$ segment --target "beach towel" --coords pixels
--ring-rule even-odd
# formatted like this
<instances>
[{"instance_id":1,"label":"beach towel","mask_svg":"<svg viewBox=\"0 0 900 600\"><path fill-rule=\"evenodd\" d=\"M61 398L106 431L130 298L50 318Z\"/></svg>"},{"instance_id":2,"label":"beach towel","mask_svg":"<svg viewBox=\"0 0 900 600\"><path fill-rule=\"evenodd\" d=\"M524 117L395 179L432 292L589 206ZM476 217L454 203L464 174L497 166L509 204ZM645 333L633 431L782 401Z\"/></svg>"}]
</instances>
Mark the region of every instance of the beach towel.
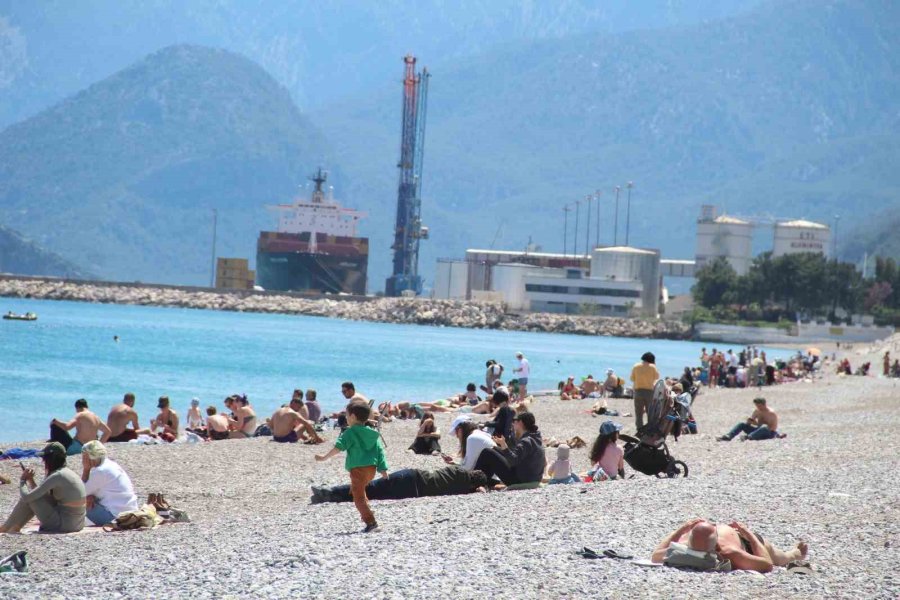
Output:
<instances>
[{"instance_id":1,"label":"beach towel","mask_svg":"<svg viewBox=\"0 0 900 600\"><path fill-rule=\"evenodd\" d=\"M15 460L27 458L33 458L37 457L38 449L10 448L0 455L0 460Z\"/></svg>"}]
</instances>

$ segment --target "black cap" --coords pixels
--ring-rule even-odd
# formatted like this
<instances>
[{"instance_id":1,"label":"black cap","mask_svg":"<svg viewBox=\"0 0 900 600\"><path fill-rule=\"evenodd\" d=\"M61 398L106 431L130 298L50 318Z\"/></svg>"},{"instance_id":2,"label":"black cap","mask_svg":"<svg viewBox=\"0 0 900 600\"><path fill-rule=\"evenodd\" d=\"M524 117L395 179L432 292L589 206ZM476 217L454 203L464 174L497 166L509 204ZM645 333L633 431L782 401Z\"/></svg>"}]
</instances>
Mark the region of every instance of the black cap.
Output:
<instances>
[{"instance_id":1,"label":"black cap","mask_svg":"<svg viewBox=\"0 0 900 600\"><path fill-rule=\"evenodd\" d=\"M163 396L159 398L157 407L160 408L169 407L170 403L170 401L168 397L167 396Z\"/></svg>"},{"instance_id":2,"label":"black cap","mask_svg":"<svg viewBox=\"0 0 900 600\"><path fill-rule=\"evenodd\" d=\"M66 449L61 443L57 442L51 442L36 454L40 457L57 456L62 457L66 457Z\"/></svg>"}]
</instances>

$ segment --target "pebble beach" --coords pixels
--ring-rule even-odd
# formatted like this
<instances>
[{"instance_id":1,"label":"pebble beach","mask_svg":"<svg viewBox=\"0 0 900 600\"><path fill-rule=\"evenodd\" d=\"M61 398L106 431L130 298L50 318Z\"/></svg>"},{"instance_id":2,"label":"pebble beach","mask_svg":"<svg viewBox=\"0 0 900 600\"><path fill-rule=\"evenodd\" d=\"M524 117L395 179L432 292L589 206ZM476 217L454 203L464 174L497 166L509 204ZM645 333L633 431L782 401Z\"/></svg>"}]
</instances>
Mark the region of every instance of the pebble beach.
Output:
<instances>
[{"instance_id":1,"label":"pebble beach","mask_svg":"<svg viewBox=\"0 0 900 600\"><path fill-rule=\"evenodd\" d=\"M668 443L673 456L689 464L690 477L668 480L637 474L623 481L552 486L537 490L372 502L383 531L364 536L353 503L309 505L309 485L346 483L341 456L321 465L312 459L323 447L276 444L264 439L152 446L110 445L110 456L129 472L141 499L151 492L163 492L171 504L187 511L193 522L140 531L108 533L91 528L73 535L0 535L0 555L26 549L33 564L26 575L0 576L0 598L485 598L896 598L900 592L900 480L898 473L900 380L877 377L839 377L828 371L821 379L766 388L761 392L780 417L785 439L757 442L716 442L714 438L748 415L758 390L703 390L693 408L701 433ZM813 575L794 575L779 567L767 575L745 572L705 573L639 566L623 560L584 560L573 553L584 546L648 557L659 541L674 528L696 515L724 522L739 520L780 547L793 547L801 538L809 543ZM591 443L603 418L586 414L592 400L566 402L540 397L532 408L544 437L567 438L577 435ZM397 421L383 425L391 469L441 467L440 459L407 452L417 426L413 421ZM16 485L1 485L0 512L5 518L16 500ZM874 366L884 344L849 352L854 367L869 353ZM588 468L587 448L572 451L573 467L580 472ZM18 465L0 461L0 472L18 481ZM610 400L610 407L632 413L631 400ZM454 454L456 439L442 439L443 451ZM630 417L614 417L630 433L635 428ZM446 431L452 415L437 415L439 428ZM68 465L80 473L80 458L72 457ZM377 390L359 390L376 399Z\"/></svg>"}]
</instances>

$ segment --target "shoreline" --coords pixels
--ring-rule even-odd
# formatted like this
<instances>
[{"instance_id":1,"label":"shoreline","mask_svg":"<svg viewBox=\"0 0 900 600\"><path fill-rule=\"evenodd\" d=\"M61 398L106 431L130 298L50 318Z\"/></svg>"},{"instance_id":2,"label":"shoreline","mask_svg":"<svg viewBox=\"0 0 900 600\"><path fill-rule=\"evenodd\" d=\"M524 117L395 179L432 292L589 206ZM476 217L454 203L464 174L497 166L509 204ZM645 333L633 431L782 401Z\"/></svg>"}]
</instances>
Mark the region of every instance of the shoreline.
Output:
<instances>
[{"instance_id":1,"label":"shoreline","mask_svg":"<svg viewBox=\"0 0 900 600\"><path fill-rule=\"evenodd\" d=\"M5 275L0 277L0 297L185 308L234 312L250 312L313 316L360 321L483 329L675 340L691 340L691 328L680 321L652 320L539 313L512 314L506 312L503 304L421 298L347 297L310 297L299 294L140 284L131 283L89 282Z\"/></svg>"},{"instance_id":2,"label":"shoreline","mask_svg":"<svg viewBox=\"0 0 900 600\"><path fill-rule=\"evenodd\" d=\"M493 586L506 598L659 597L662 589L672 597L893 598L900 592L894 571L900 538L897 478L893 474L897 445L896 383L877 378L842 378L828 372L822 379L768 388L764 394L782 418L785 440L721 443L713 439L751 411L756 389L718 389L705 392L695 406L700 432L668 443L673 456L689 464L690 477L668 480L638 474L632 479L597 484L557 485L534 490L372 502L383 531L369 536L357 535L362 526L352 503L309 504L309 486L347 482L342 457L318 464L312 457L323 448L270 442L260 439L152 446L110 445L110 456L129 473L141 501L151 492L162 492L171 504L188 512L193 522L137 532L2 536L12 550L27 550L32 564L27 576L0 579L0 596L213 598L233 595L259 597L479 598ZM625 561L580 559L573 552L584 546L647 557L665 535L684 521L698 516L724 522L741 521L779 547L788 548L802 538L809 543L814 574L803 578L778 567L766 575L737 571L727 574L651 569ZM591 443L603 418L584 415L590 401L561 401L546 397L533 406L543 436L564 439L577 435ZM417 428L415 421L397 421L383 425L390 472L405 468L438 469L441 459L407 452ZM0 512L7 514L17 499L16 485L1 485ZM574 471L589 468L589 447L570 451ZM440 441L444 452L455 454L458 442L445 434ZM17 478L15 461L3 461L0 473ZM613 400L610 407L630 411L631 399ZM364 585L337 573L365 572ZM452 416L436 415L439 429L445 433ZM523 549L526 560L509 560L510 549ZM147 577L162 565L179 565L160 576ZM631 432L633 419L612 417ZM69 467L81 472L78 457L69 457ZM873 518L859 519L860 505ZM327 431L328 447L335 433Z\"/></svg>"}]
</instances>

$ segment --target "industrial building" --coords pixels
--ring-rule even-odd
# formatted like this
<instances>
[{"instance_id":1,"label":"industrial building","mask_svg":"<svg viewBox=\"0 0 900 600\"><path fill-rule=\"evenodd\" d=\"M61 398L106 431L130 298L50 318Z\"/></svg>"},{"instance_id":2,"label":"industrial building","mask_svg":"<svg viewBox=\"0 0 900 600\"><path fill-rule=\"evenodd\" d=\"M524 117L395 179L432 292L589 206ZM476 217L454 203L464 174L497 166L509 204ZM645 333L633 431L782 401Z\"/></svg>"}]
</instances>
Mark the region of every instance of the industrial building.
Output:
<instances>
[{"instance_id":1,"label":"industrial building","mask_svg":"<svg viewBox=\"0 0 900 600\"><path fill-rule=\"evenodd\" d=\"M697 224L695 266L698 270L719 257L725 257L739 276L747 273L752 262L752 245L754 229L762 227L772 227L774 231L772 251L773 257L797 253L819 253L829 258L831 231L827 225L805 220L781 220L764 217L737 217L729 215L718 215L715 206L703 205Z\"/></svg>"},{"instance_id":2,"label":"industrial building","mask_svg":"<svg viewBox=\"0 0 900 600\"><path fill-rule=\"evenodd\" d=\"M501 299L511 310L609 316L641 315L654 317L658 314L661 291L660 251L617 246L595 248L590 255L568 255L533 252L519 252L484 250L467 250L465 260L442 260L438 261L434 292L436 298L477 300L482 298Z\"/></svg>"},{"instance_id":3,"label":"industrial building","mask_svg":"<svg viewBox=\"0 0 900 600\"><path fill-rule=\"evenodd\" d=\"M831 236L830 228L826 225L804 220L792 220L794 221L777 222L774 227L773 258L789 254L812 252L823 254L826 258L830 258Z\"/></svg>"},{"instance_id":4,"label":"industrial building","mask_svg":"<svg viewBox=\"0 0 900 600\"><path fill-rule=\"evenodd\" d=\"M738 275L746 274L749 269L752 258L752 247L753 226L750 222L725 215L717 215L715 207L711 206L703 206L697 225L695 263L696 268L700 269L720 257L726 258Z\"/></svg>"}]
</instances>

